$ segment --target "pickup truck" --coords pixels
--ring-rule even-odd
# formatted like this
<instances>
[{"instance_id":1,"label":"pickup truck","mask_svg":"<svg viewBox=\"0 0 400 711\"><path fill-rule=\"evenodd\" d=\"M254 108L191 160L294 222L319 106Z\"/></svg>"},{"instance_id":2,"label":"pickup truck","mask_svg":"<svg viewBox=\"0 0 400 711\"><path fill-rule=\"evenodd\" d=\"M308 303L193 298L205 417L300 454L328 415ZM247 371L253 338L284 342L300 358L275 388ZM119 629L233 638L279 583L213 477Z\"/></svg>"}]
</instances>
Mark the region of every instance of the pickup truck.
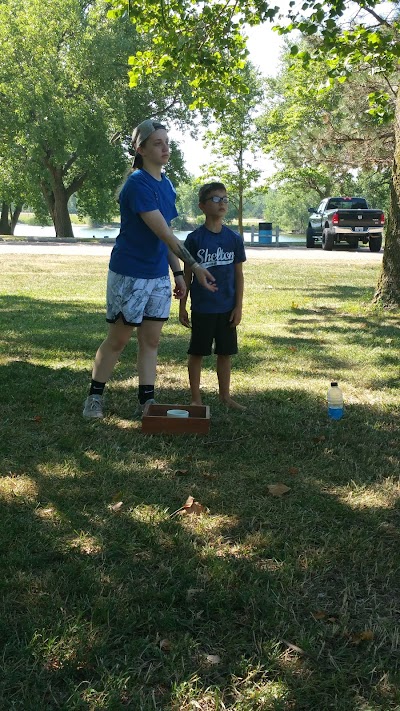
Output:
<instances>
[{"instance_id":1,"label":"pickup truck","mask_svg":"<svg viewBox=\"0 0 400 711\"><path fill-rule=\"evenodd\" d=\"M309 221L306 233L306 244L308 249L314 247L317 240L321 240L323 249L331 251L334 245L343 242L347 242L351 248L357 248L359 243L368 244L371 252L379 252L382 245L383 228L385 220L384 213L378 209L370 209L365 199L361 197L326 197L317 208L308 208L309 216Z\"/></svg>"}]
</instances>

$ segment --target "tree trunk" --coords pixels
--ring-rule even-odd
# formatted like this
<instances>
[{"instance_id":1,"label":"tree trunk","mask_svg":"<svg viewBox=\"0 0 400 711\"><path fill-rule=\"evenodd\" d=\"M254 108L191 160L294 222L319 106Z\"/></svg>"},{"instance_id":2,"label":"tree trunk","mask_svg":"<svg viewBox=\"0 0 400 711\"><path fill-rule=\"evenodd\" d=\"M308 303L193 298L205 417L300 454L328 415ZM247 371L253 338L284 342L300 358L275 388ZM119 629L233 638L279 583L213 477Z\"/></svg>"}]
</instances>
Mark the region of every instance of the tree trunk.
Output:
<instances>
[{"instance_id":1,"label":"tree trunk","mask_svg":"<svg viewBox=\"0 0 400 711\"><path fill-rule=\"evenodd\" d=\"M18 221L20 215L22 211L22 204L20 205L16 205L14 211L11 212L10 227L11 231L10 234L14 234L15 227Z\"/></svg>"},{"instance_id":2,"label":"tree trunk","mask_svg":"<svg viewBox=\"0 0 400 711\"><path fill-rule=\"evenodd\" d=\"M17 223L22 209L22 205L16 205L13 211L11 207L7 202L1 202L0 223L0 234L7 235L13 235Z\"/></svg>"},{"instance_id":3,"label":"tree trunk","mask_svg":"<svg viewBox=\"0 0 400 711\"><path fill-rule=\"evenodd\" d=\"M397 101L395 124L395 149L391 185L391 199L386 228L385 243L382 266L374 299L374 301L388 307L400 307L400 123L400 93L399 91Z\"/></svg>"},{"instance_id":4,"label":"tree trunk","mask_svg":"<svg viewBox=\"0 0 400 711\"><path fill-rule=\"evenodd\" d=\"M63 184L62 186L62 190L55 190L54 195L54 213L52 215L56 233L56 238L60 238L62 239L74 237L72 225L68 208L68 196Z\"/></svg>"},{"instance_id":5,"label":"tree trunk","mask_svg":"<svg viewBox=\"0 0 400 711\"><path fill-rule=\"evenodd\" d=\"M5 235L10 235L12 234L11 230L11 226L9 220L9 206L6 202L2 202L1 206L0 221L0 234Z\"/></svg>"},{"instance_id":6,"label":"tree trunk","mask_svg":"<svg viewBox=\"0 0 400 711\"><path fill-rule=\"evenodd\" d=\"M243 238L243 196L242 191L240 191L239 196L238 217L238 229L239 233Z\"/></svg>"},{"instance_id":7,"label":"tree trunk","mask_svg":"<svg viewBox=\"0 0 400 711\"><path fill-rule=\"evenodd\" d=\"M69 196L67 191L64 186L62 177L54 171L51 177L52 189L49 189L43 181L41 186L55 229L57 239L69 239L74 237L72 225L68 209L68 202Z\"/></svg>"}]
</instances>

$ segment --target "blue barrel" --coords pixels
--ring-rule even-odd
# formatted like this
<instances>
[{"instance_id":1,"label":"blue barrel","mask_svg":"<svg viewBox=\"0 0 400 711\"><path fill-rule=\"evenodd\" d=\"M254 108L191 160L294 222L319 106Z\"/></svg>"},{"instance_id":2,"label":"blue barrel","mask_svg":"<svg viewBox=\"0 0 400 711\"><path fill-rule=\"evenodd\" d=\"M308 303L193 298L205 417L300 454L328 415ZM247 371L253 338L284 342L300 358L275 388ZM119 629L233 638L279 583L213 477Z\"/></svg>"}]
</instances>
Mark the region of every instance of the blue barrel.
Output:
<instances>
[{"instance_id":1,"label":"blue barrel","mask_svg":"<svg viewBox=\"0 0 400 711\"><path fill-rule=\"evenodd\" d=\"M272 244L272 223L268 222L259 222L259 244Z\"/></svg>"}]
</instances>

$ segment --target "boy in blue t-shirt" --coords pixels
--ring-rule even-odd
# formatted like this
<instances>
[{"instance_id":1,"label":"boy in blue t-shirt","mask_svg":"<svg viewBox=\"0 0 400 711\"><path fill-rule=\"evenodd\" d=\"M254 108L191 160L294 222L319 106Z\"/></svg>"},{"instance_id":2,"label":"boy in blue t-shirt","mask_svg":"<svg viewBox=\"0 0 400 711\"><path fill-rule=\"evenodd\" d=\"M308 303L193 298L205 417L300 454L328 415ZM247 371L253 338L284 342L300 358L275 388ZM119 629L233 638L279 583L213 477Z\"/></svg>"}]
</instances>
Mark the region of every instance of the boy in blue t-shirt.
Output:
<instances>
[{"instance_id":1,"label":"boy in blue t-shirt","mask_svg":"<svg viewBox=\"0 0 400 711\"><path fill-rule=\"evenodd\" d=\"M214 352L217 356L217 372L220 400L229 407L241 410L246 408L230 397L231 355L238 353L236 328L241 321L244 284L242 264L246 259L243 241L240 235L234 232L222 223L228 208L228 199L225 186L217 181L201 186L199 193L199 207L205 215L205 223L187 236L185 246L192 256L216 278L219 290L212 293L202 289L190 267L185 265L184 277L191 299L191 321L186 308L187 296L180 301L179 318L181 324L191 329L191 337L188 353L188 367L192 404L201 405L200 381L203 356L211 355L213 342L215 343Z\"/></svg>"}]
</instances>

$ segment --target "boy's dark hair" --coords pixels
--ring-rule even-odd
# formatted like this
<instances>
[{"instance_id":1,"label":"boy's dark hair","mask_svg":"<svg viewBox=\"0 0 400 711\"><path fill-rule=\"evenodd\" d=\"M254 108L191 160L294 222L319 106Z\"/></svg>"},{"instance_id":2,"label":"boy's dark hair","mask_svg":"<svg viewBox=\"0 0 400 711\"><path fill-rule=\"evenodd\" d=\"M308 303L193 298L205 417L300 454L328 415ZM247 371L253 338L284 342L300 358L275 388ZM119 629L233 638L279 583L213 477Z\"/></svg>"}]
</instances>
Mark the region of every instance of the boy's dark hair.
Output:
<instances>
[{"instance_id":1,"label":"boy's dark hair","mask_svg":"<svg viewBox=\"0 0 400 711\"><path fill-rule=\"evenodd\" d=\"M220 182L214 182L203 185L200 189L198 195L199 203L204 203L207 198L209 197L210 193L216 190L222 190L226 191L226 188L224 184Z\"/></svg>"}]
</instances>

